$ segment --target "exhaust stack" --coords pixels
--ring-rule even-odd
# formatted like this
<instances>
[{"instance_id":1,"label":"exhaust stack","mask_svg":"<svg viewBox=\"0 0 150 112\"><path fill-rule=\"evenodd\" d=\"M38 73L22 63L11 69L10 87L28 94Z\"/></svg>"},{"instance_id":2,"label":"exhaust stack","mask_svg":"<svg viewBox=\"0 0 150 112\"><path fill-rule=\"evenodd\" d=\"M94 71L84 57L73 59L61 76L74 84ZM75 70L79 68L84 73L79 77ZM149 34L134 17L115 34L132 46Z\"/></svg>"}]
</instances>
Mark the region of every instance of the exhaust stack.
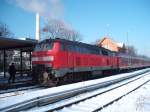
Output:
<instances>
[{"instance_id":1,"label":"exhaust stack","mask_svg":"<svg viewBox=\"0 0 150 112\"><path fill-rule=\"evenodd\" d=\"M36 13L36 40L40 40L40 18L39 13Z\"/></svg>"}]
</instances>

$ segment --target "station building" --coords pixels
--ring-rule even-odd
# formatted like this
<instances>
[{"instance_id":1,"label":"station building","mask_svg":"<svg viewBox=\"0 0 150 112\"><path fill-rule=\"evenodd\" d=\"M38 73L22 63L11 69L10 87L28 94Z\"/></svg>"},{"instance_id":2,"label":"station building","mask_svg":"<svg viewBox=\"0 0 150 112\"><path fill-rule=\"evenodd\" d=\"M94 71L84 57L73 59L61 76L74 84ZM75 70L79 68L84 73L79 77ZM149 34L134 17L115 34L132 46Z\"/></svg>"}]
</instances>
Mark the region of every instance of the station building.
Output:
<instances>
[{"instance_id":1,"label":"station building","mask_svg":"<svg viewBox=\"0 0 150 112\"><path fill-rule=\"evenodd\" d=\"M125 52L125 44L123 43L119 43L108 37L106 37L102 38L98 43L98 47L99 46L103 47L112 51L119 52Z\"/></svg>"}]
</instances>

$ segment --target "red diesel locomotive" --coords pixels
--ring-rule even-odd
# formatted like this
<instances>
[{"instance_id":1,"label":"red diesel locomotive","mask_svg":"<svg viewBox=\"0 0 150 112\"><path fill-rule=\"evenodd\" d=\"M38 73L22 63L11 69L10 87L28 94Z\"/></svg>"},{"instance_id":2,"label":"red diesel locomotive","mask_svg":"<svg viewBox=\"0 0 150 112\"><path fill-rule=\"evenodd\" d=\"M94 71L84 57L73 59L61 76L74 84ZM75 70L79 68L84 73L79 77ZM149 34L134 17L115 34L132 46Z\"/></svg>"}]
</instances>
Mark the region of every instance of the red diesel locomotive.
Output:
<instances>
[{"instance_id":1,"label":"red diesel locomotive","mask_svg":"<svg viewBox=\"0 0 150 112\"><path fill-rule=\"evenodd\" d=\"M100 47L79 42L71 41L63 39L47 39L42 41L37 44L33 53L32 54L33 75L33 79L41 83L46 84L50 84L50 83L55 85L60 82L63 81L74 80L84 78L89 78L92 76L98 75L99 74L103 71L113 71L129 69L134 68L141 68L150 66L150 60L135 57L127 56L118 56L116 53Z\"/></svg>"}]
</instances>

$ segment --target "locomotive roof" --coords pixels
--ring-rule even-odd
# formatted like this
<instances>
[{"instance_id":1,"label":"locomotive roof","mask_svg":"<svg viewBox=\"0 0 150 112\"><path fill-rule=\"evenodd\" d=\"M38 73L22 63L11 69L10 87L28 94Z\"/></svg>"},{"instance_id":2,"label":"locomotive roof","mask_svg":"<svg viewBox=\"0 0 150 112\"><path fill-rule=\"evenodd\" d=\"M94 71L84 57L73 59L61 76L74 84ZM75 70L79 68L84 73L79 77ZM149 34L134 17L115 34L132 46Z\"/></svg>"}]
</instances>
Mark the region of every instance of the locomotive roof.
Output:
<instances>
[{"instance_id":1,"label":"locomotive roof","mask_svg":"<svg viewBox=\"0 0 150 112\"><path fill-rule=\"evenodd\" d=\"M55 39L46 39L42 41L41 40L41 44L43 42L57 42L55 41L59 42L57 41L62 42L68 44L76 45L87 46L85 47L99 48L109 52L114 52L115 53L117 52L111 51L102 47L100 47L98 46L85 43L76 41L72 41L64 39L57 38Z\"/></svg>"}]
</instances>

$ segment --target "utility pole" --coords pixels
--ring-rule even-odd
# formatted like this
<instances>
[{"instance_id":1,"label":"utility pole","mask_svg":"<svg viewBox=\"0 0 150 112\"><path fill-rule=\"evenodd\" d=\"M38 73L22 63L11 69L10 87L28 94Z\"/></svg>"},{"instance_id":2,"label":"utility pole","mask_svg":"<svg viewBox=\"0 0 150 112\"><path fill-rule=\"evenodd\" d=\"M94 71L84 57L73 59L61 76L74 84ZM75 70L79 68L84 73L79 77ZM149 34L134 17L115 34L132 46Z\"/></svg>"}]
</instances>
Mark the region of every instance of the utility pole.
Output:
<instances>
[{"instance_id":1,"label":"utility pole","mask_svg":"<svg viewBox=\"0 0 150 112\"><path fill-rule=\"evenodd\" d=\"M129 54L129 43L128 36L128 32L126 32L127 45L127 54Z\"/></svg>"},{"instance_id":2,"label":"utility pole","mask_svg":"<svg viewBox=\"0 0 150 112\"><path fill-rule=\"evenodd\" d=\"M128 30L126 33L127 45L127 49L128 61L128 65L130 68L131 64L131 58L129 52L129 41L128 34Z\"/></svg>"}]
</instances>

